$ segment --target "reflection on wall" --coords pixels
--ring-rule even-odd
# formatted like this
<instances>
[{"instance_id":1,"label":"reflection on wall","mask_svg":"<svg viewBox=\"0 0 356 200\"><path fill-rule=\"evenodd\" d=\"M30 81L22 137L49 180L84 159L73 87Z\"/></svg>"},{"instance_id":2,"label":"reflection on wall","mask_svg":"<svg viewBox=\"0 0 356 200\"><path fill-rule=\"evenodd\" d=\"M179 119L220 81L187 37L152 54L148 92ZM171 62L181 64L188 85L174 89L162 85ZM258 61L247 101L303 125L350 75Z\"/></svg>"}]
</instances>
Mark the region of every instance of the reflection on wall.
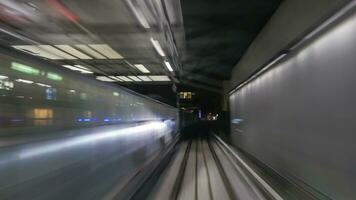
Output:
<instances>
[{"instance_id":1,"label":"reflection on wall","mask_svg":"<svg viewBox=\"0 0 356 200\"><path fill-rule=\"evenodd\" d=\"M53 114L53 109L40 108L37 108L33 109L30 117L28 118L33 118L33 125L42 126L51 125L54 113Z\"/></svg>"},{"instance_id":2,"label":"reflection on wall","mask_svg":"<svg viewBox=\"0 0 356 200\"><path fill-rule=\"evenodd\" d=\"M53 109L46 109L37 108L33 109L33 118L36 119L52 119L53 117Z\"/></svg>"},{"instance_id":3,"label":"reflection on wall","mask_svg":"<svg viewBox=\"0 0 356 200\"><path fill-rule=\"evenodd\" d=\"M14 83L11 81L5 80L8 78L5 76L1 76L0 74L0 90L10 90L14 88Z\"/></svg>"},{"instance_id":4,"label":"reflection on wall","mask_svg":"<svg viewBox=\"0 0 356 200\"><path fill-rule=\"evenodd\" d=\"M55 88L47 88L46 91L46 99L49 100L56 100L56 92L57 92Z\"/></svg>"},{"instance_id":5,"label":"reflection on wall","mask_svg":"<svg viewBox=\"0 0 356 200\"><path fill-rule=\"evenodd\" d=\"M175 108L151 100L136 94L132 94L115 86L114 87L95 80L85 79L77 74L64 71L60 67L44 65L38 62L28 61L24 59L18 59L3 52L0 57L0 134L8 134L19 133L24 134L28 132L33 133L29 128L34 128L38 126L36 132L53 132L52 130L58 131L66 129L97 126L101 125L154 120L158 120L177 119L177 112Z\"/></svg>"}]
</instances>

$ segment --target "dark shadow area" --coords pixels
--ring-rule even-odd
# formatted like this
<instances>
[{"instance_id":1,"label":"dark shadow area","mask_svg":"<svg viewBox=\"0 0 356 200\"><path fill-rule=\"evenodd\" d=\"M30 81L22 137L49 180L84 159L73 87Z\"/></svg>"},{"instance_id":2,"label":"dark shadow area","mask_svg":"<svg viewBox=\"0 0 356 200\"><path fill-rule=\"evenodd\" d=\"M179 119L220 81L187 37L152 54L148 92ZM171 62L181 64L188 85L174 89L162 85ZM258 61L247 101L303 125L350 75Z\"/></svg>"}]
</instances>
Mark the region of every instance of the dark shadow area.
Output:
<instances>
[{"instance_id":1,"label":"dark shadow area","mask_svg":"<svg viewBox=\"0 0 356 200\"><path fill-rule=\"evenodd\" d=\"M214 122L208 121L200 121L193 124L188 125L186 126L181 129L181 135L183 140L188 140L198 138L205 138L209 136L214 125Z\"/></svg>"},{"instance_id":2,"label":"dark shadow area","mask_svg":"<svg viewBox=\"0 0 356 200\"><path fill-rule=\"evenodd\" d=\"M213 133L216 134L225 139L229 138L230 134L230 121L229 112L220 112L219 115L218 119L213 121L203 120L196 119L191 117L193 115L186 115L188 114L183 115L181 125L181 138L185 140L187 140L199 138L206 138Z\"/></svg>"}]
</instances>

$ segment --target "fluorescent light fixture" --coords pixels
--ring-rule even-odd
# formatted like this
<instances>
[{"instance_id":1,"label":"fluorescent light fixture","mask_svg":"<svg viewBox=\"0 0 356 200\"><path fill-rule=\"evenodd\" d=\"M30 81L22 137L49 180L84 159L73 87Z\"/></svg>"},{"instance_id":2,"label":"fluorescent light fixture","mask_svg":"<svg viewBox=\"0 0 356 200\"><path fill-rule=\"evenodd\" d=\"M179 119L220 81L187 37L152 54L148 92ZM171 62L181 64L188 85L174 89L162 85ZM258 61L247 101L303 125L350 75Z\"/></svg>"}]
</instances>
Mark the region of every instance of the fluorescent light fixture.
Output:
<instances>
[{"instance_id":1,"label":"fluorescent light fixture","mask_svg":"<svg viewBox=\"0 0 356 200\"><path fill-rule=\"evenodd\" d=\"M78 71L79 71L79 69L71 65L61 65L64 67L71 70Z\"/></svg>"},{"instance_id":2,"label":"fluorescent light fixture","mask_svg":"<svg viewBox=\"0 0 356 200\"><path fill-rule=\"evenodd\" d=\"M81 73L86 74L91 74L94 72L91 71L89 71L91 70L83 66L79 65L73 65L82 71L81 72Z\"/></svg>"},{"instance_id":3,"label":"fluorescent light fixture","mask_svg":"<svg viewBox=\"0 0 356 200\"><path fill-rule=\"evenodd\" d=\"M80 69L89 71L90 70L86 67L79 65L74 65L75 67Z\"/></svg>"},{"instance_id":4,"label":"fluorescent light fixture","mask_svg":"<svg viewBox=\"0 0 356 200\"><path fill-rule=\"evenodd\" d=\"M117 82L117 81L121 82L123 81L115 76L97 76L96 79L101 81L108 82Z\"/></svg>"},{"instance_id":5,"label":"fluorescent light fixture","mask_svg":"<svg viewBox=\"0 0 356 200\"><path fill-rule=\"evenodd\" d=\"M168 61L164 61L164 63L167 68L170 72L173 72L173 69L171 65Z\"/></svg>"},{"instance_id":6,"label":"fluorescent light fixture","mask_svg":"<svg viewBox=\"0 0 356 200\"><path fill-rule=\"evenodd\" d=\"M150 73L150 72L144 65L140 64L134 64L135 67L143 73Z\"/></svg>"},{"instance_id":7,"label":"fluorescent light fixture","mask_svg":"<svg viewBox=\"0 0 356 200\"><path fill-rule=\"evenodd\" d=\"M117 52L108 45L106 44L93 44L89 45L89 46L97 51L103 55L111 59L123 59L123 57Z\"/></svg>"},{"instance_id":8,"label":"fluorescent light fixture","mask_svg":"<svg viewBox=\"0 0 356 200\"><path fill-rule=\"evenodd\" d=\"M163 57L165 56L165 54L158 40L156 40L151 37L150 40L152 44L156 50L159 55Z\"/></svg>"},{"instance_id":9,"label":"fluorescent light fixture","mask_svg":"<svg viewBox=\"0 0 356 200\"><path fill-rule=\"evenodd\" d=\"M122 82L124 81L119 78L115 76L109 76L109 78L116 80L120 82Z\"/></svg>"},{"instance_id":10,"label":"fluorescent light fixture","mask_svg":"<svg viewBox=\"0 0 356 200\"><path fill-rule=\"evenodd\" d=\"M155 76L150 76L148 77L154 81L170 81L170 78L168 76L162 75L153 75Z\"/></svg>"},{"instance_id":11,"label":"fluorescent light fixture","mask_svg":"<svg viewBox=\"0 0 356 200\"><path fill-rule=\"evenodd\" d=\"M14 81L23 83L27 84L30 84L35 83L33 81L22 79L17 79Z\"/></svg>"},{"instance_id":12,"label":"fluorescent light fixture","mask_svg":"<svg viewBox=\"0 0 356 200\"><path fill-rule=\"evenodd\" d=\"M47 78L55 81L62 81L63 79L63 77L58 74L50 72L47 73Z\"/></svg>"},{"instance_id":13,"label":"fluorescent light fixture","mask_svg":"<svg viewBox=\"0 0 356 200\"><path fill-rule=\"evenodd\" d=\"M144 81L153 81L147 76L136 76L139 78Z\"/></svg>"},{"instance_id":14,"label":"fluorescent light fixture","mask_svg":"<svg viewBox=\"0 0 356 200\"><path fill-rule=\"evenodd\" d=\"M118 78L126 82L132 82L133 80L125 76L117 76Z\"/></svg>"},{"instance_id":15,"label":"fluorescent light fixture","mask_svg":"<svg viewBox=\"0 0 356 200\"><path fill-rule=\"evenodd\" d=\"M119 96L119 93L117 92L113 92L114 97L115 96Z\"/></svg>"},{"instance_id":16,"label":"fluorescent light fixture","mask_svg":"<svg viewBox=\"0 0 356 200\"><path fill-rule=\"evenodd\" d=\"M39 45L37 46L41 49L43 49L48 52L52 54L62 58L63 59L67 59L71 60L76 59L75 57L64 52L50 45Z\"/></svg>"},{"instance_id":17,"label":"fluorescent light fixture","mask_svg":"<svg viewBox=\"0 0 356 200\"><path fill-rule=\"evenodd\" d=\"M147 20L144 15L139 8L137 9L133 4L131 0L128 0L127 2L129 6L140 23L145 29L149 29L150 27L150 26Z\"/></svg>"},{"instance_id":18,"label":"fluorescent light fixture","mask_svg":"<svg viewBox=\"0 0 356 200\"><path fill-rule=\"evenodd\" d=\"M106 57L102 55L88 46L86 45L75 45L77 48L92 56L97 59L106 59Z\"/></svg>"},{"instance_id":19,"label":"fluorescent light fixture","mask_svg":"<svg viewBox=\"0 0 356 200\"><path fill-rule=\"evenodd\" d=\"M132 80L137 82L141 82L142 80L135 76L128 76L128 78L132 79Z\"/></svg>"},{"instance_id":20,"label":"fluorescent light fixture","mask_svg":"<svg viewBox=\"0 0 356 200\"><path fill-rule=\"evenodd\" d=\"M64 67L71 70L80 72L84 74L91 74L94 72L92 72L87 68L80 65L73 65L75 66L69 65L61 65Z\"/></svg>"},{"instance_id":21,"label":"fluorescent light fixture","mask_svg":"<svg viewBox=\"0 0 356 200\"><path fill-rule=\"evenodd\" d=\"M76 57L80 59L92 59L91 57L83 53L72 47L68 45L56 45L54 46Z\"/></svg>"},{"instance_id":22,"label":"fluorescent light fixture","mask_svg":"<svg viewBox=\"0 0 356 200\"><path fill-rule=\"evenodd\" d=\"M76 90L72 90L74 89L68 91L71 93L76 93Z\"/></svg>"},{"instance_id":23,"label":"fluorescent light fixture","mask_svg":"<svg viewBox=\"0 0 356 200\"><path fill-rule=\"evenodd\" d=\"M40 83L35 83L38 85L42 87L45 87L50 88L51 86L46 84Z\"/></svg>"},{"instance_id":24,"label":"fluorescent light fixture","mask_svg":"<svg viewBox=\"0 0 356 200\"><path fill-rule=\"evenodd\" d=\"M7 79L8 77L9 76L0 75L0 80Z\"/></svg>"},{"instance_id":25,"label":"fluorescent light fixture","mask_svg":"<svg viewBox=\"0 0 356 200\"><path fill-rule=\"evenodd\" d=\"M104 76L96 76L96 79L104 82L116 82L116 80L114 80L108 77Z\"/></svg>"},{"instance_id":26,"label":"fluorescent light fixture","mask_svg":"<svg viewBox=\"0 0 356 200\"><path fill-rule=\"evenodd\" d=\"M32 55L41 57L54 60L58 60L63 59L63 58L57 55L52 54L34 45L13 45L12 47L18 50L20 50L26 53L28 53Z\"/></svg>"}]
</instances>

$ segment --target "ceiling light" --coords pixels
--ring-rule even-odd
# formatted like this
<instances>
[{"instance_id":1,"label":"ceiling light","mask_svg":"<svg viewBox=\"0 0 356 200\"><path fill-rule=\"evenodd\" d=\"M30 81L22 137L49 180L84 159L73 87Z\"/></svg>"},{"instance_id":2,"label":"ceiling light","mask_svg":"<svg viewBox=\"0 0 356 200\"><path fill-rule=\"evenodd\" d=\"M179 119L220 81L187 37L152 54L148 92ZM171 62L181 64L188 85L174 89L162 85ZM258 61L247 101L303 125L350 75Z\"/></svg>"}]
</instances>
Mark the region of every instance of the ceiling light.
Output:
<instances>
[{"instance_id":1,"label":"ceiling light","mask_svg":"<svg viewBox=\"0 0 356 200\"><path fill-rule=\"evenodd\" d=\"M88 71L90 70L86 67L79 65L73 65L76 67L80 69L86 70Z\"/></svg>"},{"instance_id":2,"label":"ceiling light","mask_svg":"<svg viewBox=\"0 0 356 200\"><path fill-rule=\"evenodd\" d=\"M83 66L79 65L73 65L76 67L82 70L81 73L86 74L91 74L94 72L91 71L89 71L91 70Z\"/></svg>"},{"instance_id":3,"label":"ceiling light","mask_svg":"<svg viewBox=\"0 0 356 200\"><path fill-rule=\"evenodd\" d=\"M106 44L93 44L89 45L89 46L97 51L103 55L111 59L123 59L123 57L117 52L108 45Z\"/></svg>"},{"instance_id":4,"label":"ceiling light","mask_svg":"<svg viewBox=\"0 0 356 200\"><path fill-rule=\"evenodd\" d=\"M150 40L152 44L156 50L159 55L163 57L165 56L165 54L158 40L156 40L151 37Z\"/></svg>"},{"instance_id":5,"label":"ceiling light","mask_svg":"<svg viewBox=\"0 0 356 200\"><path fill-rule=\"evenodd\" d=\"M139 78L144 81L153 81L147 76L136 76Z\"/></svg>"},{"instance_id":6,"label":"ceiling light","mask_svg":"<svg viewBox=\"0 0 356 200\"><path fill-rule=\"evenodd\" d=\"M129 6L138 20L145 29L149 29L150 27L148 22L146 18L142 12L141 12L140 8L136 8L133 4L131 0L128 0L127 2Z\"/></svg>"},{"instance_id":7,"label":"ceiling light","mask_svg":"<svg viewBox=\"0 0 356 200\"><path fill-rule=\"evenodd\" d=\"M50 45L38 45L39 48L43 49L48 52L54 55L61 57L63 59L68 59L72 60L73 59L78 59L76 58L75 57L68 54Z\"/></svg>"},{"instance_id":8,"label":"ceiling light","mask_svg":"<svg viewBox=\"0 0 356 200\"><path fill-rule=\"evenodd\" d=\"M120 82L122 82L124 81L119 78L115 76L109 76L109 78L116 80Z\"/></svg>"},{"instance_id":9,"label":"ceiling light","mask_svg":"<svg viewBox=\"0 0 356 200\"><path fill-rule=\"evenodd\" d=\"M52 54L34 45L13 45L12 47L18 50L20 50L27 53L31 54L31 55L43 57L48 59L57 60L63 59L63 58L57 55Z\"/></svg>"},{"instance_id":10,"label":"ceiling light","mask_svg":"<svg viewBox=\"0 0 356 200\"><path fill-rule=\"evenodd\" d=\"M97 76L96 79L101 81L108 82L117 82L117 81L121 82L123 81L115 76Z\"/></svg>"},{"instance_id":11,"label":"ceiling light","mask_svg":"<svg viewBox=\"0 0 356 200\"><path fill-rule=\"evenodd\" d=\"M108 82L116 82L116 80L114 80L108 77L104 76L96 76L96 79L101 81Z\"/></svg>"},{"instance_id":12,"label":"ceiling light","mask_svg":"<svg viewBox=\"0 0 356 200\"><path fill-rule=\"evenodd\" d=\"M69 65L61 65L66 68L74 71L78 71L84 74L91 74L94 72L92 72L87 68L80 65L73 65L75 66Z\"/></svg>"},{"instance_id":13,"label":"ceiling light","mask_svg":"<svg viewBox=\"0 0 356 200\"><path fill-rule=\"evenodd\" d=\"M86 45L75 45L77 48L92 56L97 59L106 59L106 57L105 57L88 46Z\"/></svg>"},{"instance_id":14,"label":"ceiling light","mask_svg":"<svg viewBox=\"0 0 356 200\"><path fill-rule=\"evenodd\" d=\"M35 83L33 81L22 79L17 79L14 81L28 84L30 84Z\"/></svg>"},{"instance_id":15,"label":"ceiling light","mask_svg":"<svg viewBox=\"0 0 356 200\"><path fill-rule=\"evenodd\" d=\"M150 72L144 65L140 64L134 64L135 67L143 73L150 73Z\"/></svg>"},{"instance_id":16,"label":"ceiling light","mask_svg":"<svg viewBox=\"0 0 356 200\"><path fill-rule=\"evenodd\" d=\"M79 72L79 69L71 65L61 65L64 67L71 70L78 70Z\"/></svg>"},{"instance_id":17,"label":"ceiling light","mask_svg":"<svg viewBox=\"0 0 356 200\"><path fill-rule=\"evenodd\" d=\"M162 75L156 75L154 76L148 76L154 81L170 81L170 78L168 76Z\"/></svg>"},{"instance_id":18,"label":"ceiling light","mask_svg":"<svg viewBox=\"0 0 356 200\"><path fill-rule=\"evenodd\" d=\"M92 59L92 58L85 54L72 47L68 45L56 45L54 46L76 57L80 59Z\"/></svg>"},{"instance_id":19,"label":"ceiling light","mask_svg":"<svg viewBox=\"0 0 356 200\"><path fill-rule=\"evenodd\" d=\"M168 61L164 61L164 63L169 71L172 72L173 72L173 68L172 67Z\"/></svg>"},{"instance_id":20,"label":"ceiling light","mask_svg":"<svg viewBox=\"0 0 356 200\"><path fill-rule=\"evenodd\" d=\"M129 78L125 76L117 76L118 78L126 82L131 82L134 81Z\"/></svg>"},{"instance_id":21,"label":"ceiling light","mask_svg":"<svg viewBox=\"0 0 356 200\"><path fill-rule=\"evenodd\" d=\"M142 80L135 76L127 76L134 81L139 82L143 81Z\"/></svg>"}]
</instances>

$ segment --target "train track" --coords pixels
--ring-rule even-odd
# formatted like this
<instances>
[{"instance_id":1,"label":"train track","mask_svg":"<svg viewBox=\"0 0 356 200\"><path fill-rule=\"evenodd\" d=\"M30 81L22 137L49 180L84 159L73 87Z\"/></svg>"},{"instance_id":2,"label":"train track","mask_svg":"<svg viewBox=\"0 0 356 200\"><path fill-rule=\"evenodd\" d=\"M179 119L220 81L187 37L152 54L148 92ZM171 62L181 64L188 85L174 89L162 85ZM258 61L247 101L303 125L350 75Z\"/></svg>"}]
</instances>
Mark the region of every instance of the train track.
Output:
<instances>
[{"instance_id":1,"label":"train track","mask_svg":"<svg viewBox=\"0 0 356 200\"><path fill-rule=\"evenodd\" d=\"M237 160L236 155L218 138L213 137L209 138L200 138L188 141L183 141L178 148L176 153L171 159L171 161L161 175L156 186L147 199L192 200L232 200L236 199L251 200L270 199L283 200L272 188L266 188L271 190L266 190L254 177L241 160Z\"/></svg>"}]
</instances>

